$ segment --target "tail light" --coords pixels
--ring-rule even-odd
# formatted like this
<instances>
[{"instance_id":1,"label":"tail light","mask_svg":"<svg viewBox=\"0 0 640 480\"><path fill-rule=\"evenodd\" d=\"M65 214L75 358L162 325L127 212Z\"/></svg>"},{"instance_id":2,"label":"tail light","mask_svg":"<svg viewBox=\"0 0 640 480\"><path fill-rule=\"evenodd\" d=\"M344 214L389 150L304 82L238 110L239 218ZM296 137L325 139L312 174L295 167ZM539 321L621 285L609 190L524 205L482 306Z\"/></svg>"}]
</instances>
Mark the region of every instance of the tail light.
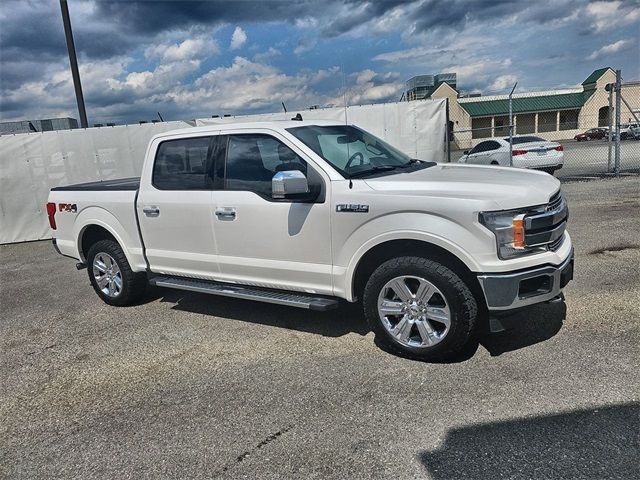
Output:
<instances>
[{"instance_id":1,"label":"tail light","mask_svg":"<svg viewBox=\"0 0 640 480\"><path fill-rule=\"evenodd\" d=\"M56 230L56 228L57 228L55 219L56 205L55 203L49 202L46 206L49 223L52 230Z\"/></svg>"},{"instance_id":2,"label":"tail light","mask_svg":"<svg viewBox=\"0 0 640 480\"><path fill-rule=\"evenodd\" d=\"M562 145L559 145L555 147L555 150L558 151L562 151L564 150Z\"/></svg>"},{"instance_id":3,"label":"tail light","mask_svg":"<svg viewBox=\"0 0 640 480\"><path fill-rule=\"evenodd\" d=\"M512 153L513 156L523 155L528 153L528 151L526 150L513 150Z\"/></svg>"}]
</instances>

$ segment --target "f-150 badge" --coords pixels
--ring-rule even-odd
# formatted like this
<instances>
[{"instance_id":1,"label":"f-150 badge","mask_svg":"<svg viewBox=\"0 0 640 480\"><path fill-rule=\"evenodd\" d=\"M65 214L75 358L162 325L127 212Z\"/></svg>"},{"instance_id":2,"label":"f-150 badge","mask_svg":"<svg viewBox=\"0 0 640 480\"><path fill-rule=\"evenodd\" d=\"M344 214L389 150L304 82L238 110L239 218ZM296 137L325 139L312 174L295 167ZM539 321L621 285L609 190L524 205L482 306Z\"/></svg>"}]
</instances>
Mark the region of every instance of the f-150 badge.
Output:
<instances>
[{"instance_id":1,"label":"f-150 badge","mask_svg":"<svg viewBox=\"0 0 640 480\"><path fill-rule=\"evenodd\" d=\"M341 212L362 213L369 213L369 205L363 204L336 204L336 212Z\"/></svg>"}]
</instances>

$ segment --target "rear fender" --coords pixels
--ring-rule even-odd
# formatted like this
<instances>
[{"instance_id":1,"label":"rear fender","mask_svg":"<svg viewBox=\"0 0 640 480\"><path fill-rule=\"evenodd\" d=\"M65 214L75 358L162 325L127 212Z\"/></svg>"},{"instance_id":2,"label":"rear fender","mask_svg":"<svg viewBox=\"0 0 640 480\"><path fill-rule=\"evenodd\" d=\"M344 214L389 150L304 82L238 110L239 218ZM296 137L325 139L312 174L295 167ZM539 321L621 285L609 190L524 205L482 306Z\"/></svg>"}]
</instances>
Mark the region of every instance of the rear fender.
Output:
<instances>
[{"instance_id":1,"label":"rear fender","mask_svg":"<svg viewBox=\"0 0 640 480\"><path fill-rule=\"evenodd\" d=\"M82 237L87 228L93 225L100 226L110 233L116 240L121 247L133 271L144 271L146 268L141 244L136 232L136 237L134 238L130 235L118 219L112 214L102 207L93 206L83 209L77 216L73 229L73 234L76 241L76 247L79 257L83 262L87 262L82 253Z\"/></svg>"}]
</instances>

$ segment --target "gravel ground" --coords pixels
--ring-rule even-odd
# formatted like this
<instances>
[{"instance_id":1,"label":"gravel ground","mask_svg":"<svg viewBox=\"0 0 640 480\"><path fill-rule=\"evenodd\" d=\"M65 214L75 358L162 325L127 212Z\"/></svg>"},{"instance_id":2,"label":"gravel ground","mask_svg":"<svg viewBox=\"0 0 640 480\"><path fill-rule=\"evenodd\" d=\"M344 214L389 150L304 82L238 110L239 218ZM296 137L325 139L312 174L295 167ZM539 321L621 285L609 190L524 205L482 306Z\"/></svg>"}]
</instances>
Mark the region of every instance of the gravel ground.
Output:
<instances>
[{"instance_id":1,"label":"gravel ground","mask_svg":"<svg viewBox=\"0 0 640 480\"><path fill-rule=\"evenodd\" d=\"M394 357L376 346L357 306L346 305L333 312L322 313L158 289L150 292L146 304L129 308L111 308L100 302L89 286L85 271L77 272L72 261L56 255L48 241L0 247L0 477L15 478L319 478L430 478L434 479L543 478L638 478L640 315L640 179L628 178L566 184L564 188L571 209L570 230L576 246L576 279L566 288L566 303L541 305L504 320L507 332L484 335L477 349L455 363L427 364Z\"/></svg>"}]
</instances>

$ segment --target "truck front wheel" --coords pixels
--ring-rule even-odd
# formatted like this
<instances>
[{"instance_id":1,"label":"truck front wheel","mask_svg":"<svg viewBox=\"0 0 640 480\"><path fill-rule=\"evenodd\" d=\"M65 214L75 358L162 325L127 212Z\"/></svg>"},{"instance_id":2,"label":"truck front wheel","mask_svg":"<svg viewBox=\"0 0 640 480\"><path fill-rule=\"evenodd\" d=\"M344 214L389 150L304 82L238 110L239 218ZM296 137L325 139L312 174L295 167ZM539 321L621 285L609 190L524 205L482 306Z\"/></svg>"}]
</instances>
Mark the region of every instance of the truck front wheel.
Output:
<instances>
[{"instance_id":1,"label":"truck front wheel","mask_svg":"<svg viewBox=\"0 0 640 480\"><path fill-rule=\"evenodd\" d=\"M97 242L90 247L87 256L87 268L90 281L95 291L105 303L115 306L125 306L134 304L140 300L146 289L147 281L145 272L136 273L132 271L121 247L113 240L105 239Z\"/></svg>"},{"instance_id":2,"label":"truck front wheel","mask_svg":"<svg viewBox=\"0 0 640 480\"><path fill-rule=\"evenodd\" d=\"M470 289L460 277L445 265L423 257L398 257L389 260L380 265L370 277L364 289L363 302L365 316L376 337L388 350L405 357L421 360L449 360L462 351L473 335L478 316L478 305Z\"/></svg>"}]
</instances>

